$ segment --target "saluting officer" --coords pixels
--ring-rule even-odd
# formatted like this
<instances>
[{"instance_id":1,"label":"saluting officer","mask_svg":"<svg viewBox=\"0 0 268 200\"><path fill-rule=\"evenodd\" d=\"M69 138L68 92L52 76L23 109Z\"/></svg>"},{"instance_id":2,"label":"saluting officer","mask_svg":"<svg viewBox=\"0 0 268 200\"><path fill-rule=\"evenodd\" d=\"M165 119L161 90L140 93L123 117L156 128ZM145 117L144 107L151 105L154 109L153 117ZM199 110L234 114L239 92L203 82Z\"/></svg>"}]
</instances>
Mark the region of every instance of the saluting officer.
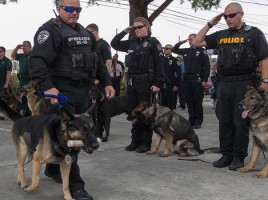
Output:
<instances>
[{"instance_id":1,"label":"saluting officer","mask_svg":"<svg viewBox=\"0 0 268 200\"><path fill-rule=\"evenodd\" d=\"M128 95L130 100L133 101L134 107L138 105L139 102L143 101L150 102L150 91L159 91L164 81L163 62L163 52L162 47L159 41L155 38L151 36L151 31L149 22L143 17L139 17L134 20L134 25L128 27L114 37L111 42L111 46L116 50L125 52L129 53L126 55L125 62L127 68L128 66L128 82L126 95ZM149 125L144 124L140 122L138 122L133 125L132 131L132 139L131 144L126 147L126 151L135 151L139 153L143 153L149 151L151 147L153 133ZM125 35L131 32L131 31L135 31L137 38L121 41Z\"/></svg>"},{"instance_id":2,"label":"saluting officer","mask_svg":"<svg viewBox=\"0 0 268 200\"><path fill-rule=\"evenodd\" d=\"M58 95L59 92L68 97L68 103L61 105L71 113L83 113L87 108L88 90L91 84L96 78L104 83L106 94L109 98L113 97L115 92L111 85L111 81L106 67L100 61L96 66L97 55L94 51L96 42L93 35L81 25L77 22L81 9L79 0L60 0L56 8L59 16L48 21L39 28L34 38L34 45L30 59L30 69L32 80L39 85L39 89L46 94ZM77 200L91 200L94 198L85 191L84 187L85 183L80 176L80 170L76 160L71 164L70 179L70 191L73 198ZM50 177L57 182L61 182L61 178L59 170L59 165L47 164L46 166L45 175ZM49 113L58 113L57 102L57 98L50 98Z\"/></svg>"},{"instance_id":3,"label":"saluting officer","mask_svg":"<svg viewBox=\"0 0 268 200\"><path fill-rule=\"evenodd\" d=\"M245 95L247 86L257 86L256 68L260 62L262 70L262 78L264 82L260 85L268 91L268 78L268 46L264 34L257 28L246 25L242 20L244 13L242 7L239 3L230 3L225 9L223 13L219 14L206 24L204 28L198 33L196 38L194 41L194 46L205 46L209 49L218 49L217 71L218 75L217 92L218 103L217 104L219 116L219 128L220 150L223 156L218 160L213 163L214 167L222 168L228 166L230 170L235 170L244 166L244 158L248 155L249 129L249 120L245 120L241 118L242 109L239 109L239 104ZM207 31L218 23L223 16L229 28L221 31L216 32L206 36Z\"/></svg>"},{"instance_id":4,"label":"saluting officer","mask_svg":"<svg viewBox=\"0 0 268 200\"><path fill-rule=\"evenodd\" d=\"M190 34L187 40L183 40L178 43L172 48L172 52L183 56L185 69L185 72L183 76L183 80L182 85L185 96L185 100L187 104L189 116L189 121L193 128L197 129L201 128L203 121L203 106L202 104L204 96L204 89L207 85L208 78L210 73L210 65L208 56L206 50L200 47L193 47L192 43L197 34ZM181 45L189 40L190 48L180 48Z\"/></svg>"},{"instance_id":5,"label":"saluting officer","mask_svg":"<svg viewBox=\"0 0 268 200\"><path fill-rule=\"evenodd\" d=\"M164 82L162 89L161 87L162 101L162 105L168 107L173 110L174 109L176 109L177 99L177 95L179 88L181 81L181 70L179 61L174 57L172 55L172 45L170 44L166 44L164 48L164 71L166 76L165 83Z\"/></svg>"}]
</instances>

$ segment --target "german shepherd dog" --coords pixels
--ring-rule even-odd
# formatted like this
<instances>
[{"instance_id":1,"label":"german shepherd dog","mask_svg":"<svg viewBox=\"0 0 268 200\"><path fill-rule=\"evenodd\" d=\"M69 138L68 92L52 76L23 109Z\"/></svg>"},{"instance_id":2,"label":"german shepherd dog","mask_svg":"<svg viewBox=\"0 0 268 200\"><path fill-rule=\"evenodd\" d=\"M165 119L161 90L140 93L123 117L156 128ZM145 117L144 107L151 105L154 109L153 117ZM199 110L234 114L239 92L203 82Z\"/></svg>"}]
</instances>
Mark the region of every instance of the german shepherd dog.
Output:
<instances>
[{"instance_id":1,"label":"german shepherd dog","mask_svg":"<svg viewBox=\"0 0 268 200\"><path fill-rule=\"evenodd\" d=\"M247 91L245 95L245 98L241 101L240 105L244 110L241 117L245 118L249 117L251 121L250 124L250 132L253 136L253 144L251 157L249 163L243 167L237 170L244 173L247 172L252 171L256 163L260 153L262 150L264 153L267 160L268 156L268 152L267 154L268 146L268 94L261 88L256 89L248 86ZM263 178L268 176L268 159L266 162L265 167L259 172L254 175L254 176L259 178Z\"/></svg>"},{"instance_id":2,"label":"german shepherd dog","mask_svg":"<svg viewBox=\"0 0 268 200\"><path fill-rule=\"evenodd\" d=\"M20 99L18 96L14 96L14 93L13 95L10 88L6 88L8 89L4 89L0 94L0 99L7 104L15 111L21 114L23 113L21 100Z\"/></svg>"},{"instance_id":3,"label":"german shepherd dog","mask_svg":"<svg viewBox=\"0 0 268 200\"><path fill-rule=\"evenodd\" d=\"M94 125L89 113L87 112L79 115L71 114L61 107L60 111L61 115L54 114L50 115L38 115L22 118L19 114L15 112L2 101L0 99L0 113L9 118L15 121L12 130L12 136L16 151L16 155L18 163L18 172L17 181L23 190L29 192L37 189L39 185L39 174L42 164L48 163L59 164L63 183L63 188L64 198L67 200L73 200L69 188L69 178L71 163L77 158L80 148L68 147L67 142L70 140L81 140L85 146L81 148L86 152L90 154L99 147L99 145L92 131ZM24 165L31 161L33 162L32 171L32 183L28 186L24 172Z\"/></svg>"},{"instance_id":4,"label":"german shepherd dog","mask_svg":"<svg viewBox=\"0 0 268 200\"><path fill-rule=\"evenodd\" d=\"M166 140L166 147L163 153L160 154L161 157L165 157L169 156L172 145L174 145L174 153L178 153L180 157L193 156L197 156L206 152L219 152L219 148L200 149L199 139L197 135L187 119L175 112L171 110L168 107L151 105L150 107L147 102L142 102L132 111L132 117L137 118L141 120L145 123L150 124L157 135L156 140L154 145L149 152L145 152L148 154L154 154L158 150L160 145L163 138Z\"/></svg>"},{"instance_id":5,"label":"german shepherd dog","mask_svg":"<svg viewBox=\"0 0 268 200\"><path fill-rule=\"evenodd\" d=\"M26 95L29 109L31 110L32 116L34 115L47 114L47 111L46 106L44 101L41 97L36 94L36 84L33 84L35 83L31 81L31 82L21 87L18 91L19 94L24 94Z\"/></svg>"},{"instance_id":6,"label":"german shepherd dog","mask_svg":"<svg viewBox=\"0 0 268 200\"><path fill-rule=\"evenodd\" d=\"M103 137L100 132L95 136L101 138L103 142L107 142L110 134L110 128L111 118L115 116L119 115L123 113L131 114L131 112L136 106L136 104L127 96L121 96L115 97L111 99L107 99L98 86L93 86L90 90L90 95L89 95L92 102L93 103L95 102L97 107L98 113L97 113L99 120L102 120L101 124L102 124L105 131L105 136Z\"/></svg>"}]
</instances>

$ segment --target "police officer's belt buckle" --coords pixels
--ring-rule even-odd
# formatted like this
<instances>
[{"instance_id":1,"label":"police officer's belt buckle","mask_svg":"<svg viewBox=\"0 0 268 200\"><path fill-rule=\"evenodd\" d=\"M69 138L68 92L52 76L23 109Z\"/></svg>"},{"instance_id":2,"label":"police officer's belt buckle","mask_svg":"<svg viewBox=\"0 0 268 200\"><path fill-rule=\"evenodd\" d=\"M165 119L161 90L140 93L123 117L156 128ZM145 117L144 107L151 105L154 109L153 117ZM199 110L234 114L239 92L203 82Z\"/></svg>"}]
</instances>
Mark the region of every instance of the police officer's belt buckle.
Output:
<instances>
[{"instance_id":1,"label":"police officer's belt buckle","mask_svg":"<svg viewBox=\"0 0 268 200\"><path fill-rule=\"evenodd\" d=\"M131 86L132 86L132 81L131 77L128 81L128 85Z\"/></svg>"}]
</instances>

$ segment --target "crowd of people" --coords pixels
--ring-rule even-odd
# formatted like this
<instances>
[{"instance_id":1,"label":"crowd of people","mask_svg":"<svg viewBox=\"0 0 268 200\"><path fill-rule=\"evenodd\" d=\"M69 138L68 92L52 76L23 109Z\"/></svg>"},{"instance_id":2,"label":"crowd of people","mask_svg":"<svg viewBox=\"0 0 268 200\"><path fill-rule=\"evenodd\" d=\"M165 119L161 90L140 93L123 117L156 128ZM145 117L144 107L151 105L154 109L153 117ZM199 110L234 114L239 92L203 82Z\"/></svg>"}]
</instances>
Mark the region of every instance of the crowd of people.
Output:
<instances>
[{"instance_id":1,"label":"crowd of people","mask_svg":"<svg viewBox=\"0 0 268 200\"><path fill-rule=\"evenodd\" d=\"M222 157L213 163L213 167L220 168L228 166L231 171L244 166L244 160L247 155L249 139L249 120L242 119L239 104L246 92L246 86L258 87L260 83L256 74L256 67L260 65L261 77L261 86L268 92L268 46L262 31L255 27L247 25L242 19L244 15L242 6L238 3L230 3L223 12L212 19L197 33L190 34L187 39L183 40L176 44L167 44L163 47L160 41L152 35L150 24L148 20L142 17L137 17L132 24L114 36L110 44L99 36L99 27L92 23L85 27L78 23L79 15L82 10L79 0L60 0L56 8L59 15L43 24L35 34L33 49L29 41L25 41L14 49L11 55L12 58L19 61L19 69L18 76L21 88L31 80L35 82L40 90L47 94L58 95L59 92L67 96L69 100L64 106L71 113L83 113L90 105L84 100L88 98L88 89L96 83L108 99L121 95L127 95L137 106L141 101L150 103L150 94L154 92L161 92L162 104L173 110L177 108L177 103L183 110L187 107L190 125L195 129L201 129L204 117L203 108L204 90L210 87L213 106L218 112L220 150ZM153 131L150 126L142 121L138 121L131 127L131 142L124 150L145 153L151 149ZM84 190L84 182L80 175L80 170L76 159L72 164L70 176L70 190L73 197L78 200L90 200L94 198ZM6 48L0 46L0 92L9 87L12 68L12 63L5 55ZM59 165L47 164L44 174L61 183ZM223 17L229 28L207 35L207 32L215 26ZM57 99L51 97L47 107L49 113L58 113ZM217 62L211 63L206 49L217 49ZM111 56L111 46L114 50L127 53L124 63L118 60L118 54ZM126 94L120 94L120 84L125 76L126 80ZM27 106L27 99L23 98L24 115L29 116L30 112ZM124 40L125 35L133 33L137 36ZM190 43L188 48L180 48L186 42ZM172 53L182 56L183 60L174 57ZM16 53L20 48L24 53ZM103 123L100 118L99 123Z\"/></svg>"}]
</instances>

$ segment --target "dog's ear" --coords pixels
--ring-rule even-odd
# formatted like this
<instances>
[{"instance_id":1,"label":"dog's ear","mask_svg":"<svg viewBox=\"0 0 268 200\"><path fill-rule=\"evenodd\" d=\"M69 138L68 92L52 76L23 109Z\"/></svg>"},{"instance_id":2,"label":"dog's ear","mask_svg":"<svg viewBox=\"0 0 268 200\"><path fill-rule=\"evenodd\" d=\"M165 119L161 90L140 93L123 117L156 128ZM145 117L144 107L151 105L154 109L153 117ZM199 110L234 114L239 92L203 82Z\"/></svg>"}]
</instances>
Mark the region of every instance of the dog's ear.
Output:
<instances>
[{"instance_id":1,"label":"dog's ear","mask_svg":"<svg viewBox=\"0 0 268 200\"><path fill-rule=\"evenodd\" d=\"M66 123L67 122L74 119L75 118L74 115L73 115L68 111L62 107L60 108L60 112L62 119L62 121Z\"/></svg>"}]
</instances>

